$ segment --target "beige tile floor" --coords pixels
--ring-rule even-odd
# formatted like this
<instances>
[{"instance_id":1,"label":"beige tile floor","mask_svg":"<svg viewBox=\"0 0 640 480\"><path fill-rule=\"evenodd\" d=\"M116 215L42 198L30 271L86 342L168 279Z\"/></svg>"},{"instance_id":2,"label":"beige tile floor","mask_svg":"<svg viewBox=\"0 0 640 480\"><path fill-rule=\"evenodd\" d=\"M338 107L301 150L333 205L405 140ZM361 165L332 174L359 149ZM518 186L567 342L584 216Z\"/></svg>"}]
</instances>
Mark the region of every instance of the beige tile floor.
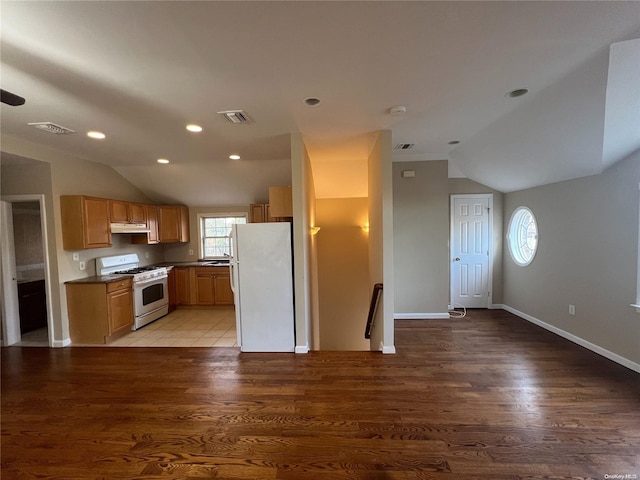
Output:
<instances>
[{"instance_id":1,"label":"beige tile floor","mask_svg":"<svg viewBox=\"0 0 640 480\"><path fill-rule=\"evenodd\" d=\"M233 309L216 310L212 309L178 309L166 316L136 331L131 332L120 338L108 344L108 346L156 347L232 347L237 346L237 341L235 317L235 313Z\"/></svg>"}]
</instances>

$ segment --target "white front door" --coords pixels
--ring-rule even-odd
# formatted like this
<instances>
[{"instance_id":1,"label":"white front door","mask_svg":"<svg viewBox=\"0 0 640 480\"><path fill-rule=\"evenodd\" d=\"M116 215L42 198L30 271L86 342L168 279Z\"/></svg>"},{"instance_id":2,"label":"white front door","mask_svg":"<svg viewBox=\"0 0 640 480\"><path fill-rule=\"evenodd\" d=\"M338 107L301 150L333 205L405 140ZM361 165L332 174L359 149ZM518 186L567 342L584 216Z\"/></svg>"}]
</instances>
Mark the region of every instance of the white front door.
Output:
<instances>
[{"instance_id":1,"label":"white front door","mask_svg":"<svg viewBox=\"0 0 640 480\"><path fill-rule=\"evenodd\" d=\"M490 288L489 284L491 248L490 243L490 211L492 194L477 195L452 195L451 200L451 237L450 242L451 260L451 308L489 308Z\"/></svg>"}]
</instances>

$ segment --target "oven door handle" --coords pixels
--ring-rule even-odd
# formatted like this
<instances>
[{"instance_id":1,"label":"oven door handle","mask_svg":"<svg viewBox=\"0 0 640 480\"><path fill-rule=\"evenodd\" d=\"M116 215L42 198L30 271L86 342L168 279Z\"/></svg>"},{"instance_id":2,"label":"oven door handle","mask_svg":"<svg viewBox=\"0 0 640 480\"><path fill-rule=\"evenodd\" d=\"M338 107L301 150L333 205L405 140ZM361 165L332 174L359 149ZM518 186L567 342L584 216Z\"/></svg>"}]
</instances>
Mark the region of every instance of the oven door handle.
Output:
<instances>
[{"instance_id":1,"label":"oven door handle","mask_svg":"<svg viewBox=\"0 0 640 480\"><path fill-rule=\"evenodd\" d=\"M133 284L134 287L139 286L145 285L147 284L156 282L160 280L166 279L169 277L165 275L166 276L160 276L151 278L147 280L138 281Z\"/></svg>"}]
</instances>

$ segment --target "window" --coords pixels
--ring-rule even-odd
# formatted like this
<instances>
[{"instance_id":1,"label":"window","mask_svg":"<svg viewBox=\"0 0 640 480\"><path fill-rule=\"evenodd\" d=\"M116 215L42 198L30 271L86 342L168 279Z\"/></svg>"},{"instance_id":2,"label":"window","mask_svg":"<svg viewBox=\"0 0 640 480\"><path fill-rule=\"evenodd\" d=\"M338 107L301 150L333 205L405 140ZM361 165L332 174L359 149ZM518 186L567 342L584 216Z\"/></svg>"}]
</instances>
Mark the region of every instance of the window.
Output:
<instances>
[{"instance_id":1,"label":"window","mask_svg":"<svg viewBox=\"0 0 640 480\"><path fill-rule=\"evenodd\" d=\"M200 258L212 259L225 257L231 255L231 229L234 224L246 224L246 215L242 214L222 214L218 215L210 214L199 215L200 243Z\"/></svg>"},{"instance_id":2,"label":"window","mask_svg":"<svg viewBox=\"0 0 640 480\"><path fill-rule=\"evenodd\" d=\"M518 207L513 213L509 223L507 240L510 254L515 263L521 266L529 265L532 261L536 253L538 241L538 230L535 217L530 209L526 207Z\"/></svg>"}]
</instances>

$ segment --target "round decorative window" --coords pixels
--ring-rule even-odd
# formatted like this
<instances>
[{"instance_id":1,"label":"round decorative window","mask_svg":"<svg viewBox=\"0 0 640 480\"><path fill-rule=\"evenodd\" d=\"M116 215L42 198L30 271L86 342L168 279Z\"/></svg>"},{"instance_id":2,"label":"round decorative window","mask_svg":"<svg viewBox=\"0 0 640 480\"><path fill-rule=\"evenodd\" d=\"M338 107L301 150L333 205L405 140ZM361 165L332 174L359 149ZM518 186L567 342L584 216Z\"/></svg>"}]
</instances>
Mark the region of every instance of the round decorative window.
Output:
<instances>
[{"instance_id":1,"label":"round decorative window","mask_svg":"<svg viewBox=\"0 0 640 480\"><path fill-rule=\"evenodd\" d=\"M521 266L525 266L531 263L536 253L538 241L538 230L535 217L530 209L526 207L518 207L513 213L511 217L508 229L508 245L511 256L515 263Z\"/></svg>"}]
</instances>

